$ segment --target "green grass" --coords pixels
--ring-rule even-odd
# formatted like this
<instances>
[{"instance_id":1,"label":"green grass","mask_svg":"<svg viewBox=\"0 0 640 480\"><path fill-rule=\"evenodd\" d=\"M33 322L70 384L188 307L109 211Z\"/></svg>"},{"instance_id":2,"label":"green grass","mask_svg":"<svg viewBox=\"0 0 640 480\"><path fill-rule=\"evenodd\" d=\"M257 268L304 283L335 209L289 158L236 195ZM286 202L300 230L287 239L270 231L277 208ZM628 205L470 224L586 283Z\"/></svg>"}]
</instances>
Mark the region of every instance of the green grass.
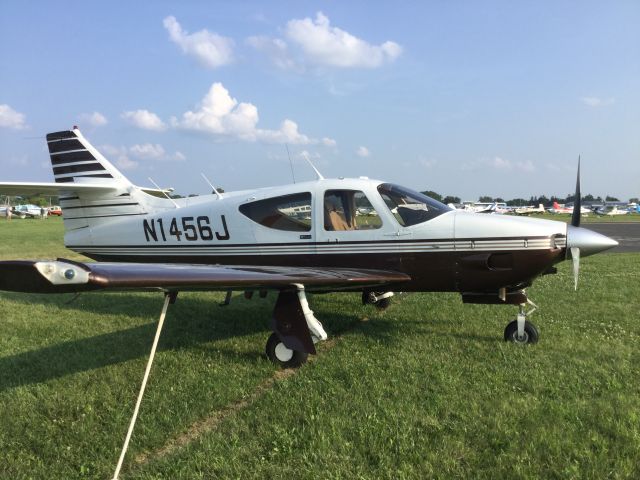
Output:
<instances>
[{"instance_id":1,"label":"green grass","mask_svg":"<svg viewBox=\"0 0 640 480\"><path fill-rule=\"evenodd\" d=\"M246 301L237 296L229 307L217 307L223 296L217 293L181 294L169 313L122 477L132 479L267 478L640 478L640 326L638 322L639 254L606 254L583 259L579 291L574 293L569 263L562 264L558 275L540 278L528 293L541 309L532 317L542 333L539 345L523 347L502 342L502 329L515 312L514 307L463 305L455 294L400 295L385 313L360 305L358 294L312 295L310 304L334 340L320 348L319 356L291 375L284 375L262 355L274 297ZM111 478L130 418L162 302L161 294L87 293L68 305L71 295L53 296L0 293L0 479ZM72 256L61 245L61 223L52 219L0 225L0 258Z\"/></svg>"}]
</instances>

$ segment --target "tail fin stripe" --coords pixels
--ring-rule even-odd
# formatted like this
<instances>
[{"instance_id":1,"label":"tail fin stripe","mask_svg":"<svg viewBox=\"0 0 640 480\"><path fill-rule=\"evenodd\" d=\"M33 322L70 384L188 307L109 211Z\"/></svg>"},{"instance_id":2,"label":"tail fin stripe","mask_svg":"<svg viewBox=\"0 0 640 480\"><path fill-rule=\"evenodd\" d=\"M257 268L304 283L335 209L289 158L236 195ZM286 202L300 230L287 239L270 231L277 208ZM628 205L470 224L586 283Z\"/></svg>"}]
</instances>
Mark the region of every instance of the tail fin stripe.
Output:
<instances>
[{"instance_id":1,"label":"tail fin stripe","mask_svg":"<svg viewBox=\"0 0 640 480\"><path fill-rule=\"evenodd\" d=\"M89 174L79 175L64 177L56 177L55 180L56 183L63 183L74 182L74 178L83 177L107 178L113 178L112 174L106 174Z\"/></svg>"},{"instance_id":2,"label":"tail fin stripe","mask_svg":"<svg viewBox=\"0 0 640 480\"><path fill-rule=\"evenodd\" d=\"M52 155L54 153L63 152L77 150L85 150L85 146L77 139L75 138L62 141L53 142L48 144L49 151Z\"/></svg>"},{"instance_id":3,"label":"tail fin stripe","mask_svg":"<svg viewBox=\"0 0 640 480\"><path fill-rule=\"evenodd\" d=\"M107 170L101 164L97 162L91 163L85 163L74 165L65 166L57 167L53 167L53 171L54 175L73 173L81 172L96 171L103 171Z\"/></svg>"},{"instance_id":4,"label":"tail fin stripe","mask_svg":"<svg viewBox=\"0 0 640 480\"><path fill-rule=\"evenodd\" d=\"M114 177L110 174L108 173L106 174L90 174L76 175L75 177L86 177L105 178L112 178Z\"/></svg>"},{"instance_id":5,"label":"tail fin stripe","mask_svg":"<svg viewBox=\"0 0 640 480\"><path fill-rule=\"evenodd\" d=\"M62 131L50 133L46 135L46 138L47 142L59 141L60 140L70 139L77 138L77 136L74 131L70 130L66 131Z\"/></svg>"},{"instance_id":6,"label":"tail fin stripe","mask_svg":"<svg viewBox=\"0 0 640 480\"><path fill-rule=\"evenodd\" d=\"M55 165L65 163L72 163L82 161L96 161L95 157L88 151L84 150L85 151L80 151L58 154L54 156L52 154L51 158L52 164Z\"/></svg>"}]
</instances>

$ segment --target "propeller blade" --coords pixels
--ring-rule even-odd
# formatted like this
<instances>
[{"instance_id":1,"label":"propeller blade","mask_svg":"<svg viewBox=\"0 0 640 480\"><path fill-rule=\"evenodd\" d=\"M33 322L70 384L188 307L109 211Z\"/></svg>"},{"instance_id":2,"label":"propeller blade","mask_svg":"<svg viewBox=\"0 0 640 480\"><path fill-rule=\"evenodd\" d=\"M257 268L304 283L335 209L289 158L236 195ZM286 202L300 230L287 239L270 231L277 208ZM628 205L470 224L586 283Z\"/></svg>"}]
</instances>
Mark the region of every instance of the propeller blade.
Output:
<instances>
[{"instance_id":1,"label":"propeller blade","mask_svg":"<svg viewBox=\"0 0 640 480\"><path fill-rule=\"evenodd\" d=\"M581 212L581 204L580 181L580 157L579 155L578 169L577 173L576 188L574 200L574 206L571 221L571 225L578 227L580 226Z\"/></svg>"},{"instance_id":2,"label":"propeller blade","mask_svg":"<svg viewBox=\"0 0 640 480\"><path fill-rule=\"evenodd\" d=\"M573 266L574 280L574 290L577 291L579 273L580 259L580 249L577 247L570 248Z\"/></svg>"}]
</instances>

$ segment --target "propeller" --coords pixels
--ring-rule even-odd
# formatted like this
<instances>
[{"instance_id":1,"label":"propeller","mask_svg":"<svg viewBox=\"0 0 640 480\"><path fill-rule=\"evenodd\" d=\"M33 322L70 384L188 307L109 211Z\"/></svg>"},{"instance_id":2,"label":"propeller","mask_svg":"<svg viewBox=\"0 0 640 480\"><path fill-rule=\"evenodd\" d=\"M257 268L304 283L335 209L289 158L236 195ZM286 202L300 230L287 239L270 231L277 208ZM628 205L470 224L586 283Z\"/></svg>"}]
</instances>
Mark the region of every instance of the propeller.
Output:
<instances>
[{"instance_id":1,"label":"propeller","mask_svg":"<svg viewBox=\"0 0 640 480\"><path fill-rule=\"evenodd\" d=\"M580 157L579 155L578 165L576 185L574 200L574 206L571 221L571 225L575 227L580 227L581 211L581 203L580 180Z\"/></svg>"},{"instance_id":2,"label":"propeller","mask_svg":"<svg viewBox=\"0 0 640 480\"><path fill-rule=\"evenodd\" d=\"M580 227L581 215L580 169L580 158L579 156L577 173L576 188L571 223L567 227L567 256L571 255L573 267L574 281L574 289L577 290L580 265L580 257L594 254L617 246L618 242L599 233Z\"/></svg>"},{"instance_id":3,"label":"propeller","mask_svg":"<svg viewBox=\"0 0 640 480\"><path fill-rule=\"evenodd\" d=\"M579 155L577 174L575 195L574 196L574 204L571 221L571 225L574 227L579 227L581 219L581 203L580 180L580 157ZM574 291L577 291L580 261L580 250L577 246L570 249L572 259L574 279Z\"/></svg>"}]
</instances>

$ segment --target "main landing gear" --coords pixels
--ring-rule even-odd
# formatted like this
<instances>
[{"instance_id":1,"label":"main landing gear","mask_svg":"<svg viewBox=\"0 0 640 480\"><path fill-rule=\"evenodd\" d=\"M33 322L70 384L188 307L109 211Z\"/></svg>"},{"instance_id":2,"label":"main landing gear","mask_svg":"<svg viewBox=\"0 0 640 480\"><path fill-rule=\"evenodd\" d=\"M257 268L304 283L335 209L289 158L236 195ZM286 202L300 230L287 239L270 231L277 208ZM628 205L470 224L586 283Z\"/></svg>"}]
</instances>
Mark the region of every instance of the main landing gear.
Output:
<instances>
[{"instance_id":1,"label":"main landing gear","mask_svg":"<svg viewBox=\"0 0 640 480\"><path fill-rule=\"evenodd\" d=\"M269 338L266 345L266 354L270 360L284 368L294 368L298 367L307 361L308 355L316 353L314 344L327 339L327 335L321 323L315 318L306 298L305 290L303 284L294 284L295 290L281 290L273 312L272 327L274 332Z\"/></svg>"},{"instance_id":2,"label":"main landing gear","mask_svg":"<svg viewBox=\"0 0 640 480\"><path fill-rule=\"evenodd\" d=\"M384 310L388 308L391 303L391 298L395 294L392 292L382 292L364 291L362 294L362 302L364 306L370 304L375 306L379 310Z\"/></svg>"},{"instance_id":3,"label":"main landing gear","mask_svg":"<svg viewBox=\"0 0 640 480\"><path fill-rule=\"evenodd\" d=\"M534 344L538 342L539 334L537 327L531 322L527 320L527 317L533 313L538 307L531 301L527 298L527 303L521 303L519 306L519 312L516 319L510 322L506 327L504 331L504 340L522 344ZM527 305L531 305L533 308L527 312L525 310Z\"/></svg>"}]
</instances>

